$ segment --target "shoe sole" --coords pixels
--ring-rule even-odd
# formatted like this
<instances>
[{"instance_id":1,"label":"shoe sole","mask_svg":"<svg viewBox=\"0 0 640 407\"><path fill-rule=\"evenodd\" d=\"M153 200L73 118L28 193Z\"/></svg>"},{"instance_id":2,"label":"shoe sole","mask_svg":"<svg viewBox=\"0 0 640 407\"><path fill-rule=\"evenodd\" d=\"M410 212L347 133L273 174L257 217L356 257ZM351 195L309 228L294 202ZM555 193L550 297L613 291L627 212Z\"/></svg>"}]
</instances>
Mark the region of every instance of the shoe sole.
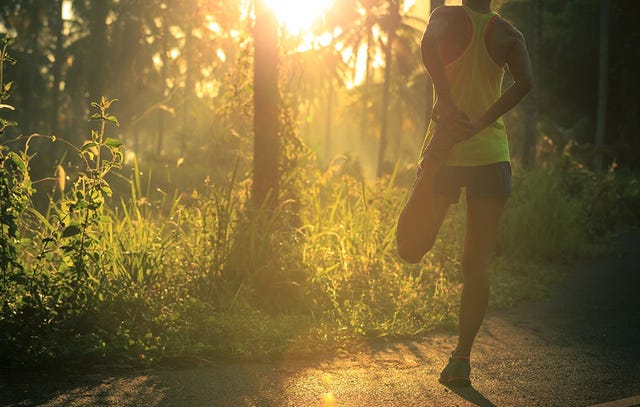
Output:
<instances>
[{"instance_id":1,"label":"shoe sole","mask_svg":"<svg viewBox=\"0 0 640 407\"><path fill-rule=\"evenodd\" d=\"M471 386L471 382L470 379L461 377L445 377L447 378L440 377L439 380L440 383L446 386L459 387L467 387Z\"/></svg>"}]
</instances>

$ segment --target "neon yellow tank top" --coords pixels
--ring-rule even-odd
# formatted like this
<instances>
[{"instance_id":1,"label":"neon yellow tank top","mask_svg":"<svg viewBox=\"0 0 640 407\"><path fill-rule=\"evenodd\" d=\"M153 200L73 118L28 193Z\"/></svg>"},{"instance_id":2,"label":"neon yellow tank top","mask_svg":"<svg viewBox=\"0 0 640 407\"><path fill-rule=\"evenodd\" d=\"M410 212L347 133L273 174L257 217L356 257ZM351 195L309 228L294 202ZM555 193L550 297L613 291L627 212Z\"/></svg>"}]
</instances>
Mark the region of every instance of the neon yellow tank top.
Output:
<instances>
[{"instance_id":1,"label":"neon yellow tank top","mask_svg":"<svg viewBox=\"0 0 640 407\"><path fill-rule=\"evenodd\" d=\"M504 67L498 66L488 53L485 41L485 34L489 23L496 14L492 12L484 14L476 12L465 6L461 6L469 17L472 33L470 43L459 57L446 65L445 69L454 99L458 107L468 115L471 120L479 118L498 100L502 92L502 82L504 74ZM501 117L497 121L469 139L454 145L447 158L445 165L456 166L474 166L485 165L510 160L506 130ZM428 128L424 146L429 141L435 129L435 123L431 121Z\"/></svg>"}]
</instances>

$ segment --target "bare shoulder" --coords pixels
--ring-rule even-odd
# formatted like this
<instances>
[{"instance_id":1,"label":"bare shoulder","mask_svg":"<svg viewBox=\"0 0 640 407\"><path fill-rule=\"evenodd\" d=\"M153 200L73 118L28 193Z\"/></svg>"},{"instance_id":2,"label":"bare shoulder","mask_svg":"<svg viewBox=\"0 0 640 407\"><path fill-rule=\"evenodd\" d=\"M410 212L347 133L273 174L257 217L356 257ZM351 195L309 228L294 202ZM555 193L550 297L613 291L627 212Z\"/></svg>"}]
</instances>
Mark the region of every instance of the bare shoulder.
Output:
<instances>
[{"instance_id":1,"label":"bare shoulder","mask_svg":"<svg viewBox=\"0 0 640 407\"><path fill-rule=\"evenodd\" d=\"M429 18L429 22L430 21L438 19L443 19L448 21L453 18L455 18L460 15L464 12L461 6L448 6L444 5L446 6L441 6L434 8Z\"/></svg>"},{"instance_id":2,"label":"bare shoulder","mask_svg":"<svg viewBox=\"0 0 640 407\"><path fill-rule=\"evenodd\" d=\"M495 19L491 28L487 34L486 41L487 48L491 56L498 65L502 66L509 61L510 56L514 49L526 49L526 43L523 35L519 30L506 20L499 16Z\"/></svg>"},{"instance_id":3,"label":"bare shoulder","mask_svg":"<svg viewBox=\"0 0 640 407\"><path fill-rule=\"evenodd\" d=\"M512 24L500 16L499 15L495 22L495 32L505 41L520 41L525 42L524 35Z\"/></svg>"},{"instance_id":4,"label":"bare shoulder","mask_svg":"<svg viewBox=\"0 0 640 407\"><path fill-rule=\"evenodd\" d=\"M457 16L462 10L462 8L458 6L442 6L434 9L430 16L423 38L423 41L432 40L440 41L447 37L451 34L452 28L457 26Z\"/></svg>"}]
</instances>

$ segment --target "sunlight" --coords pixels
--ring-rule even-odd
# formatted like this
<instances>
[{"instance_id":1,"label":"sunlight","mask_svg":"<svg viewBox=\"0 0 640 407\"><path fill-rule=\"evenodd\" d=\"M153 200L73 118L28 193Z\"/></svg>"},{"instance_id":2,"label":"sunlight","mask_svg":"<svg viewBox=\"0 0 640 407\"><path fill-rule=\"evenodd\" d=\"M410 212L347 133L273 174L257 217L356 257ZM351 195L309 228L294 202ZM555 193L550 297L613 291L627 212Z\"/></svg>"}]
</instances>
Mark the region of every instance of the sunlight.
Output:
<instances>
[{"instance_id":1,"label":"sunlight","mask_svg":"<svg viewBox=\"0 0 640 407\"><path fill-rule=\"evenodd\" d=\"M322 17L325 12L331 5L334 0L317 0L310 2L305 2L297 0L265 0L268 5L273 9L279 22L283 25L288 32L293 35L301 35L312 30L313 24Z\"/></svg>"}]
</instances>

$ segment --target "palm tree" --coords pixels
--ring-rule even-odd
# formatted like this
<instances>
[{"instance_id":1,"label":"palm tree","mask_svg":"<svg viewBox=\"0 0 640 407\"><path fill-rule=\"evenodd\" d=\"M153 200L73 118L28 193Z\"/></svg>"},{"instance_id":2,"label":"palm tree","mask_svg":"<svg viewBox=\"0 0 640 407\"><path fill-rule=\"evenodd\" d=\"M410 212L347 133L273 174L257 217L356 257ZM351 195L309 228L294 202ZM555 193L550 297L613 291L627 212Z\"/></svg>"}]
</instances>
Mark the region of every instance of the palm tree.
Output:
<instances>
[{"instance_id":1,"label":"palm tree","mask_svg":"<svg viewBox=\"0 0 640 407\"><path fill-rule=\"evenodd\" d=\"M351 50L351 58L347 61L351 66L355 74L360 66L358 59L360 49L365 48L365 60L363 68L364 75L363 82L359 87L362 107L361 124L361 134L365 139L369 129L368 119L370 115L380 116L378 158L378 175L382 173L383 164L388 142L388 113L392 102L391 93L399 94L407 90L401 85L392 92L393 80L392 70L394 65L393 60L400 39L404 48L416 50L415 61L419 61L418 42L420 32L410 23L417 23L423 27L425 21L405 14L402 0L350 0L344 2L340 11L342 18L333 23L342 29L342 34L337 39L337 43L344 49ZM381 92L381 103L373 103L370 96L371 90L377 88L377 84L372 83L373 70L371 64L372 56L380 51L384 56L384 73ZM376 107L378 108L373 114L371 109Z\"/></svg>"},{"instance_id":2,"label":"palm tree","mask_svg":"<svg viewBox=\"0 0 640 407\"><path fill-rule=\"evenodd\" d=\"M383 176L386 151L388 143L388 118L390 107L390 92L392 84L392 70L394 66L393 56L401 50L414 55L411 61L419 61L418 39L421 33L410 22L417 22L424 26L424 21L401 12L403 5L402 0L390 0L388 4L387 13L381 17L381 27L387 38L384 44L385 64L382 103L380 138L378 152L378 162L377 177ZM405 85L416 69L422 69L421 64L413 62L409 64L412 68L403 72L403 80L395 90L395 94L400 96L405 93L408 89Z\"/></svg>"},{"instance_id":3,"label":"palm tree","mask_svg":"<svg viewBox=\"0 0 640 407\"><path fill-rule=\"evenodd\" d=\"M329 30L337 28L342 32L334 41L341 50L350 50L350 56L346 64L352 68L351 77L354 82L358 74L358 70L362 69L363 74L362 83L359 87L359 102L361 106L360 121L360 133L362 142L366 141L369 131L369 121L371 98L372 57L376 49L375 45L379 40L379 30L380 18L386 2L385 0L344 0L340 2L336 2L336 6L328 19ZM366 58L363 67L358 60L363 50Z\"/></svg>"},{"instance_id":4,"label":"palm tree","mask_svg":"<svg viewBox=\"0 0 640 407\"><path fill-rule=\"evenodd\" d=\"M378 161L377 176L381 177L383 174L385 155L388 141L388 125L389 103L389 94L391 82L392 56L392 49L396 34L396 29L401 25L399 9L400 5L399 0L390 0L388 13L382 21L384 24L382 28L387 35L386 43L384 44L385 64L382 103L382 115L380 131L380 136L378 154Z\"/></svg>"}]
</instances>

